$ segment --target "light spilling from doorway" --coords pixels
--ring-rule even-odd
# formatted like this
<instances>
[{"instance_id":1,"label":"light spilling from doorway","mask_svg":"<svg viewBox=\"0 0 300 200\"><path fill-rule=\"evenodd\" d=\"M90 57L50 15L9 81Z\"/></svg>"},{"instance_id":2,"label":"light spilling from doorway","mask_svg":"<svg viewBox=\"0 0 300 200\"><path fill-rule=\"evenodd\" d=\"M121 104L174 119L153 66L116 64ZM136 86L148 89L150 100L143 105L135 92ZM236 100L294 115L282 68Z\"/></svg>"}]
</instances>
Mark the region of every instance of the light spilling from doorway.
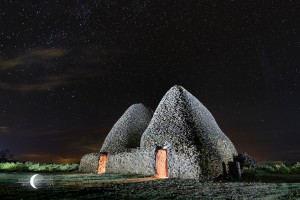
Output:
<instances>
[{"instance_id":1,"label":"light spilling from doorway","mask_svg":"<svg viewBox=\"0 0 300 200\"><path fill-rule=\"evenodd\" d=\"M103 153L100 155L98 169L98 174L102 174L105 173L106 169L107 155L107 153Z\"/></svg>"},{"instance_id":2,"label":"light spilling from doorway","mask_svg":"<svg viewBox=\"0 0 300 200\"><path fill-rule=\"evenodd\" d=\"M168 172L167 155L167 149L158 149L156 152L156 173L155 177L158 178L167 178L168 176Z\"/></svg>"}]
</instances>

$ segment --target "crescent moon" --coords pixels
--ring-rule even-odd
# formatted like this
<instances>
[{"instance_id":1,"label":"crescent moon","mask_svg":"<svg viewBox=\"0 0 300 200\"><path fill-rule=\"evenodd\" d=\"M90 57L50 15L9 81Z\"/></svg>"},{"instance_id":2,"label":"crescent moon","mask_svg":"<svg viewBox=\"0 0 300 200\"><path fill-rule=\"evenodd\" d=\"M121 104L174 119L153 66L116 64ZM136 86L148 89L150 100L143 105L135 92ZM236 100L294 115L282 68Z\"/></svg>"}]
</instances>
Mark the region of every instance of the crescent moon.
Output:
<instances>
[{"instance_id":1,"label":"crescent moon","mask_svg":"<svg viewBox=\"0 0 300 200\"><path fill-rule=\"evenodd\" d=\"M30 180L30 184L33 188L38 189L34 184L34 180L38 174L36 174L32 176Z\"/></svg>"}]
</instances>

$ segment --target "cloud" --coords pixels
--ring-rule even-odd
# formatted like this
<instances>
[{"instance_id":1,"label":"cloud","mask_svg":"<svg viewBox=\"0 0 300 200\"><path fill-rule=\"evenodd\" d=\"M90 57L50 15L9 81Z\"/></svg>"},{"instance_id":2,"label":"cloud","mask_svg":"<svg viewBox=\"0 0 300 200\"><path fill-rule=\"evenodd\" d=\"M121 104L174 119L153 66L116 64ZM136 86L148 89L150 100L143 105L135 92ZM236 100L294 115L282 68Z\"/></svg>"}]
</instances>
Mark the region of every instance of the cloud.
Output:
<instances>
[{"instance_id":1,"label":"cloud","mask_svg":"<svg viewBox=\"0 0 300 200\"><path fill-rule=\"evenodd\" d=\"M0 70L7 70L12 69L18 66L19 65L24 64L25 62L23 58L21 57L16 57L18 58L4 60L0 60Z\"/></svg>"},{"instance_id":2,"label":"cloud","mask_svg":"<svg viewBox=\"0 0 300 200\"><path fill-rule=\"evenodd\" d=\"M72 50L61 48L36 48L29 51L23 52L19 55L9 59L0 58L0 90L7 90L16 91L24 93L33 92L42 92L51 90L58 87L69 85L85 80L89 80L98 76L105 77L108 70L106 63L112 59L117 60L115 55L120 53L117 49L113 48L108 49L101 47L90 46ZM86 61L82 63L70 62L71 59L76 59L79 57ZM68 60L61 59L57 60L55 59L63 56L68 56ZM100 65L102 70L101 74L94 72L98 72ZM49 75L48 77L44 77L45 73ZM37 69L35 68L44 68L43 70ZM64 73L64 76L60 75Z\"/></svg>"},{"instance_id":3,"label":"cloud","mask_svg":"<svg viewBox=\"0 0 300 200\"><path fill-rule=\"evenodd\" d=\"M27 57L31 58L32 57L37 57L47 59L52 59L58 57L60 57L66 55L69 51L65 49L55 48L53 49L35 49L31 51L27 54Z\"/></svg>"},{"instance_id":4,"label":"cloud","mask_svg":"<svg viewBox=\"0 0 300 200\"><path fill-rule=\"evenodd\" d=\"M76 149L77 153L82 154L82 153L91 152L98 152L100 149L102 141L101 142L102 138L98 137L93 136L95 135L88 134L86 135L77 137L77 139L75 140L71 140L71 142L69 142L68 147L70 149Z\"/></svg>"},{"instance_id":5,"label":"cloud","mask_svg":"<svg viewBox=\"0 0 300 200\"><path fill-rule=\"evenodd\" d=\"M56 163L60 164L75 163L79 162L80 158L80 156L66 156L62 155L54 156L48 153L37 153L27 152L29 153L18 154L18 156L16 156L16 159L23 161L37 162L42 163Z\"/></svg>"},{"instance_id":6,"label":"cloud","mask_svg":"<svg viewBox=\"0 0 300 200\"><path fill-rule=\"evenodd\" d=\"M79 162L81 155L75 155L68 156L61 154L57 154L54 156L48 152L42 152L38 153L34 152L25 152L27 153L22 153L15 156L16 158L17 159L21 161L45 163L58 163L62 164L71 163L75 163Z\"/></svg>"},{"instance_id":7,"label":"cloud","mask_svg":"<svg viewBox=\"0 0 300 200\"><path fill-rule=\"evenodd\" d=\"M72 163L76 163L79 162L80 158L81 157L76 156L78 157L55 157L53 160L54 163L65 164L70 163L68 164Z\"/></svg>"},{"instance_id":8,"label":"cloud","mask_svg":"<svg viewBox=\"0 0 300 200\"><path fill-rule=\"evenodd\" d=\"M26 154L22 154L18 155L21 157L30 158L39 158L47 156L44 154L29 153L24 153Z\"/></svg>"},{"instance_id":9,"label":"cloud","mask_svg":"<svg viewBox=\"0 0 300 200\"><path fill-rule=\"evenodd\" d=\"M109 59L113 59L115 60L119 55L123 53L122 51L117 48L110 47L110 48L105 47L101 46L88 46L81 49L81 52L78 52L79 54L84 56L86 58L87 64L92 64L105 63L109 61Z\"/></svg>"},{"instance_id":10,"label":"cloud","mask_svg":"<svg viewBox=\"0 0 300 200\"><path fill-rule=\"evenodd\" d=\"M67 149L72 150L72 153L68 153L68 155L77 156L81 156L87 153L92 152L99 152L101 148L101 144L103 143L105 137L109 131L111 127L105 126L100 127L96 126L98 127L82 127L70 128L53 132L54 131L50 131L54 134L48 134L49 131L45 130L42 137L46 140L54 144L64 144L62 145L57 145L57 149L61 149L62 152L66 150Z\"/></svg>"},{"instance_id":11,"label":"cloud","mask_svg":"<svg viewBox=\"0 0 300 200\"><path fill-rule=\"evenodd\" d=\"M21 65L29 63L31 64L40 62L40 59L44 59L49 60L57 58L68 54L69 50L61 48L37 48L26 52L14 58L4 60L0 58L0 71L11 70ZM68 84L69 84L68 76L61 77L61 76L52 75L45 78L41 79L39 83L26 83L24 84L18 83L0 82L0 89L8 90L12 90L22 92L41 92L53 89L53 88Z\"/></svg>"},{"instance_id":12,"label":"cloud","mask_svg":"<svg viewBox=\"0 0 300 200\"><path fill-rule=\"evenodd\" d=\"M25 64L30 61L34 58L45 59L52 59L63 56L69 53L69 50L60 48L36 48L38 49L33 49L18 56L14 58L8 59L0 59L0 71L10 70L15 68L19 66L20 65Z\"/></svg>"},{"instance_id":13,"label":"cloud","mask_svg":"<svg viewBox=\"0 0 300 200\"><path fill-rule=\"evenodd\" d=\"M11 90L13 90L21 92L39 92L48 91L56 87L57 87L69 84L71 82L66 78L68 77L54 76L48 76L48 77L44 79L41 83L35 84L24 84L6 83L0 83L0 89Z\"/></svg>"},{"instance_id":14,"label":"cloud","mask_svg":"<svg viewBox=\"0 0 300 200\"><path fill-rule=\"evenodd\" d=\"M284 156L285 155L300 156L300 151L299 146L296 146L292 149L290 149L284 152Z\"/></svg>"},{"instance_id":15,"label":"cloud","mask_svg":"<svg viewBox=\"0 0 300 200\"><path fill-rule=\"evenodd\" d=\"M16 129L12 131L9 139L4 143L11 144L19 144L15 149L11 149L14 155L15 159L23 161L29 161L43 163L73 163L78 162L83 155L93 152L99 152L104 139L111 127L111 125L92 125L87 127L72 127L57 129L49 129L46 127L31 129L33 128L28 128Z\"/></svg>"},{"instance_id":16,"label":"cloud","mask_svg":"<svg viewBox=\"0 0 300 200\"><path fill-rule=\"evenodd\" d=\"M6 126L0 126L0 134L5 133L9 132L8 131L8 127Z\"/></svg>"}]
</instances>

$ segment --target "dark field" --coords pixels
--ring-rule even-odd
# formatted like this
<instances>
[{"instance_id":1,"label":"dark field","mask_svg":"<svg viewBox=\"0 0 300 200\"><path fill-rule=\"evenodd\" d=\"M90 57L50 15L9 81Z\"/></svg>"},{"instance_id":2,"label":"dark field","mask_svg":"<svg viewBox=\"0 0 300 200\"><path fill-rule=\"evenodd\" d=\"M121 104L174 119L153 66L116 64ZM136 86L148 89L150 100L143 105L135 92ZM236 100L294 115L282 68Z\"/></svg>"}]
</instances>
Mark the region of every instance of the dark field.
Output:
<instances>
[{"instance_id":1,"label":"dark field","mask_svg":"<svg viewBox=\"0 0 300 200\"><path fill-rule=\"evenodd\" d=\"M286 183L282 182L285 177L267 176L263 177L263 182L252 183L244 182L200 182L193 180L171 179L154 179L150 177L146 177L135 175L105 174L101 175L91 174L67 173L41 173L35 184L38 189L32 188L29 183L30 177L35 173L0 173L0 199L93 199L300 199L300 176L292 176L287 179L291 183Z\"/></svg>"}]
</instances>

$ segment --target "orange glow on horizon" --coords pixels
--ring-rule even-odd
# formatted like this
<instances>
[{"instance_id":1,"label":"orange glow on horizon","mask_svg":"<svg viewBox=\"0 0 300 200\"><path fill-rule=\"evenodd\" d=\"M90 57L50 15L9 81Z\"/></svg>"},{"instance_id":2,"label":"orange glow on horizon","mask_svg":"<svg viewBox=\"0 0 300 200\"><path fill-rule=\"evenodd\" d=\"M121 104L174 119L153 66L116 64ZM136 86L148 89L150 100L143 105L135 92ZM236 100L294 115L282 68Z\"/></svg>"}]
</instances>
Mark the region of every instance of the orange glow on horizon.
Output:
<instances>
[{"instance_id":1,"label":"orange glow on horizon","mask_svg":"<svg viewBox=\"0 0 300 200\"><path fill-rule=\"evenodd\" d=\"M48 163L65 164L78 163L80 160L80 156L76 157L53 156L48 154L39 154L30 153L26 154L21 154L18 156L16 156L16 160L18 160L22 162L26 162L41 163Z\"/></svg>"}]
</instances>

